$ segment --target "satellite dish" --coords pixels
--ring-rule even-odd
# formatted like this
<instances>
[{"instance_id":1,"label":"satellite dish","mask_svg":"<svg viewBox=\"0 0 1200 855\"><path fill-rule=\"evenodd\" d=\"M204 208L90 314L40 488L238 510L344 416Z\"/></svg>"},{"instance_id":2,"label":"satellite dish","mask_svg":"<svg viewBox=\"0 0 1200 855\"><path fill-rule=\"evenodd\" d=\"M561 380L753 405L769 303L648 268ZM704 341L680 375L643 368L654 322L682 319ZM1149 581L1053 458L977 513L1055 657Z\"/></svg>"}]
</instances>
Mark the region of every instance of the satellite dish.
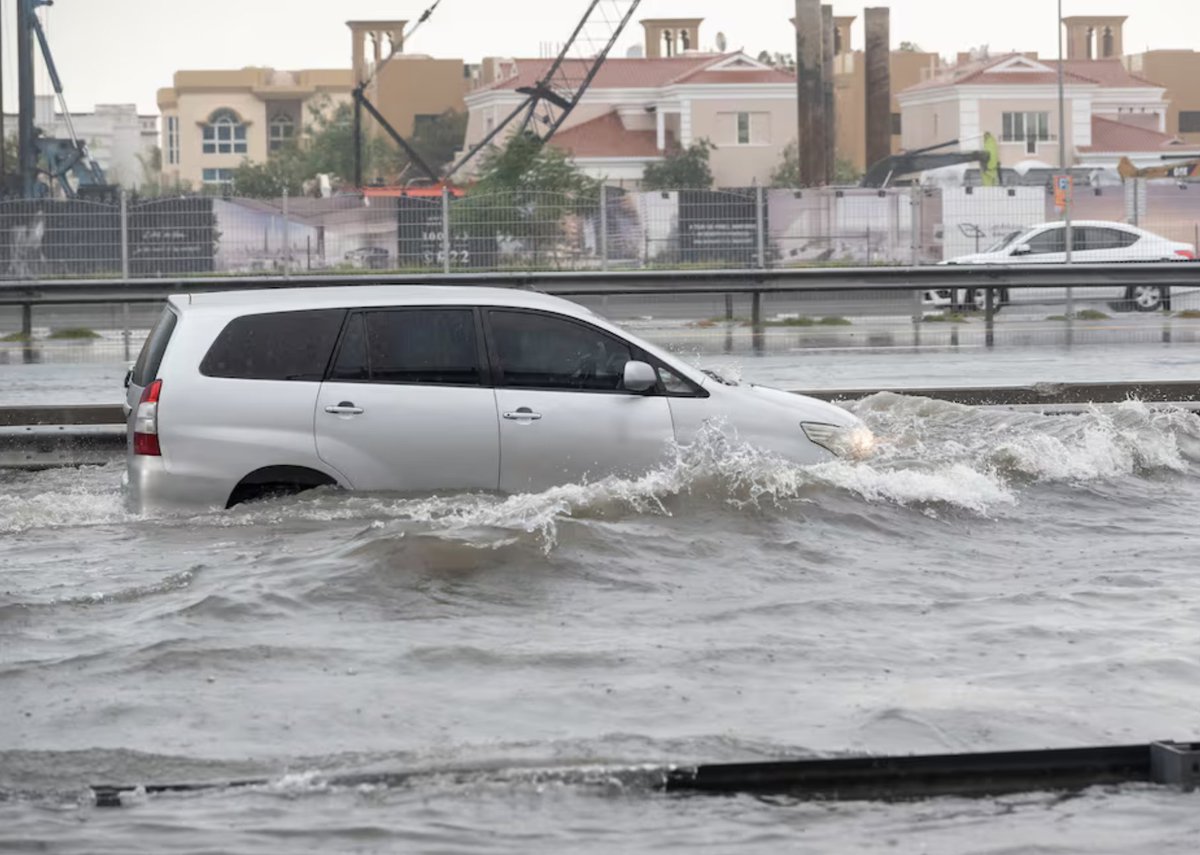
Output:
<instances>
[{"instance_id":1,"label":"satellite dish","mask_svg":"<svg viewBox=\"0 0 1200 855\"><path fill-rule=\"evenodd\" d=\"M716 45L719 52L724 53L727 49L728 44L726 34L722 32L719 32L716 37Z\"/></svg>"},{"instance_id":2,"label":"satellite dish","mask_svg":"<svg viewBox=\"0 0 1200 855\"><path fill-rule=\"evenodd\" d=\"M639 44L635 44L627 50L626 57L629 58L639 59L644 57L645 52L643 46Z\"/></svg>"}]
</instances>

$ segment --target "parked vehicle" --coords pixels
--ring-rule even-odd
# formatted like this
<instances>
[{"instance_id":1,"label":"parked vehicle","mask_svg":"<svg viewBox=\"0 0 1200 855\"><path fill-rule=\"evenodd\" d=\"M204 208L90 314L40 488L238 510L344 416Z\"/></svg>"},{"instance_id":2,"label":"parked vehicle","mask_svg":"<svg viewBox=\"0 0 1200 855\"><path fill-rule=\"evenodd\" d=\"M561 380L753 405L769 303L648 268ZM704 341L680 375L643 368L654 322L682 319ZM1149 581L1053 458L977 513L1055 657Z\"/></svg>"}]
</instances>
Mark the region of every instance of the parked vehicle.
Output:
<instances>
[{"instance_id":1,"label":"parked vehicle","mask_svg":"<svg viewBox=\"0 0 1200 855\"><path fill-rule=\"evenodd\" d=\"M1196 248L1190 244L1173 241L1131 225L1105 221L1080 221L1072 224L1072 263L1095 264L1130 262L1188 261L1196 259ZM1066 262L1066 230L1064 222L1053 222L1011 232L984 252L959 257L941 263L982 265L1053 264ZM1147 312L1170 307L1169 289L1149 284L1118 291L1106 286L1073 288L1074 299L1110 303L1114 308ZM986 297L984 289L944 289L925 292L925 305L935 308L984 308ZM993 296L993 311L1011 303L1044 303L1065 301L1066 291L1062 288L1027 291L997 289Z\"/></svg>"},{"instance_id":2,"label":"parked vehicle","mask_svg":"<svg viewBox=\"0 0 1200 855\"><path fill-rule=\"evenodd\" d=\"M722 423L746 441L805 465L866 452L874 440L859 420L837 406L755 385L737 385L697 370L570 302L536 293L501 289L433 287L339 287L172 296L127 379L129 493L136 510L223 508L262 496L326 485L373 491L479 490L521 493L612 474L637 475L660 465L672 442L690 443L708 422Z\"/></svg>"},{"instance_id":3,"label":"parked vehicle","mask_svg":"<svg viewBox=\"0 0 1200 855\"><path fill-rule=\"evenodd\" d=\"M375 270L387 270L391 265L391 258L388 250L381 247L361 247L345 253L344 258L345 262L354 267Z\"/></svg>"}]
</instances>

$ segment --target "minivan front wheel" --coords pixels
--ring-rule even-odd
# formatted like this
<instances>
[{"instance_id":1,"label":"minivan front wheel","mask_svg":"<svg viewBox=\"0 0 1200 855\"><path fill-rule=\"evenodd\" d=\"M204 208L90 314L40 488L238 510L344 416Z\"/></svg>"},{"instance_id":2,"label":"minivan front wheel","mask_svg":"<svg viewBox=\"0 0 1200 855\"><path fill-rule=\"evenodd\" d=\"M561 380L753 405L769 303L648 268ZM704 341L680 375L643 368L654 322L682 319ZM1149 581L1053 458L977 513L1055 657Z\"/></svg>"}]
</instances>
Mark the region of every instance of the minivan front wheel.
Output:
<instances>
[{"instance_id":1,"label":"minivan front wheel","mask_svg":"<svg viewBox=\"0 0 1200 855\"><path fill-rule=\"evenodd\" d=\"M1162 309L1170 310L1170 297L1169 288L1156 285L1138 285L1128 288L1126 294L1126 304L1131 308L1140 312L1153 312Z\"/></svg>"}]
</instances>

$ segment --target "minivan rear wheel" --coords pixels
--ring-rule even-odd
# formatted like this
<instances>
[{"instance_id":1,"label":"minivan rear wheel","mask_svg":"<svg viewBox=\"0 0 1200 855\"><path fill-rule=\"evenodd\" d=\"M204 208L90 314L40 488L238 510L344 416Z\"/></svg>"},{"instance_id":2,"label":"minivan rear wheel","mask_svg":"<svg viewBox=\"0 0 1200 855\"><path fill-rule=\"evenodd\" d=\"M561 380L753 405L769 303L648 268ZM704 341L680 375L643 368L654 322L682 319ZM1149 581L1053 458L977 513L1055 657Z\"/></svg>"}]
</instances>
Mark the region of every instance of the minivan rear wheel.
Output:
<instances>
[{"instance_id":1,"label":"minivan rear wheel","mask_svg":"<svg viewBox=\"0 0 1200 855\"><path fill-rule=\"evenodd\" d=\"M270 499L293 495L324 486L336 486L336 481L324 473L303 467L287 466L276 466L258 470L246 476L233 490L227 503L226 508L252 501Z\"/></svg>"}]
</instances>

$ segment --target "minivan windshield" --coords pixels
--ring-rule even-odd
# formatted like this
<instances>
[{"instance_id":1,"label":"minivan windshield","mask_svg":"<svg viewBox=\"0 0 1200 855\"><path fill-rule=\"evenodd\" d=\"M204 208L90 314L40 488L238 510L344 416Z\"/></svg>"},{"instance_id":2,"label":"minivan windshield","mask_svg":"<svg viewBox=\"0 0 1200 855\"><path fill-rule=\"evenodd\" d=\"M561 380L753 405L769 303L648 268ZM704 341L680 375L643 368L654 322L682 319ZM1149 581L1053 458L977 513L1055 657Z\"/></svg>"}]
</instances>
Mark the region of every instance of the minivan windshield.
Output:
<instances>
[{"instance_id":1,"label":"minivan windshield","mask_svg":"<svg viewBox=\"0 0 1200 855\"><path fill-rule=\"evenodd\" d=\"M986 250L984 251L989 253L1001 251L1009 246L1026 231L1019 230L1010 232Z\"/></svg>"}]
</instances>

